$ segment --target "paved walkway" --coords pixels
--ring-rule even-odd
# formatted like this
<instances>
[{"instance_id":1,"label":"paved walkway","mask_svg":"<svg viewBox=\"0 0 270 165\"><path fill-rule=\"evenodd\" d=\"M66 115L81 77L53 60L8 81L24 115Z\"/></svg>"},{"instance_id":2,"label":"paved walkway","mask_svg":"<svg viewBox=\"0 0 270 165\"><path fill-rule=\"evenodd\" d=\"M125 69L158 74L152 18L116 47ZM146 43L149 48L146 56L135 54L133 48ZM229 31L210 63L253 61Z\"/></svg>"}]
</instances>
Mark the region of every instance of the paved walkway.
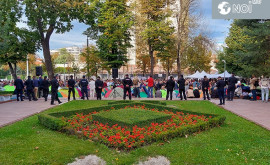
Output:
<instances>
[{"instance_id":1,"label":"paved walkway","mask_svg":"<svg viewBox=\"0 0 270 165\"><path fill-rule=\"evenodd\" d=\"M30 102L27 100L23 101L25 102L20 102L14 101L2 104L0 104L0 127L10 124L28 117L43 111L54 106L51 106L49 101L45 102L43 98L35 102L35 101ZM226 105L222 107L248 120L252 121L261 126L269 130L270 130L270 103L263 103L260 101L252 102L247 100L237 99L236 99L232 102L226 102ZM218 104L220 100L211 100L212 103ZM67 101L67 99L62 98L60 99L63 103ZM161 100L159 99L146 99L149 100ZM197 99L191 99L194 100L199 100ZM121 100L120 98L116 100ZM105 99L103 100L107 100L109 99ZM166 99L161 99L164 100Z\"/></svg>"}]
</instances>

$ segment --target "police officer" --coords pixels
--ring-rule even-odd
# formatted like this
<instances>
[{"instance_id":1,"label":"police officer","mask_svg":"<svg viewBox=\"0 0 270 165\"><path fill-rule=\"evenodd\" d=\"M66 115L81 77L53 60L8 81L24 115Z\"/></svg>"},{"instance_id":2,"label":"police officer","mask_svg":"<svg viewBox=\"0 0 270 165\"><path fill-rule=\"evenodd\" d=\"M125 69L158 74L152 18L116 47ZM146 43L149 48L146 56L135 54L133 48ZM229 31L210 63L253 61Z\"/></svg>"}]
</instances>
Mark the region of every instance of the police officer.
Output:
<instances>
[{"instance_id":1,"label":"police officer","mask_svg":"<svg viewBox=\"0 0 270 165\"><path fill-rule=\"evenodd\" d=\"M183 96L185 100L187 100L186 96L185 87L185 78L184 80L183 75L181 75L179 80L177 82L179 85L179 92L181 100L183 100Z\"/></svg>"},{"instance_id":2,"label":"police officer","mask_svg":"<svg viewBox=\"0 0 270 165\"><path fill-rule=\"evenodd\" d=\"M88 100L89 100L88 96L87 85L88 87L88 82L85 78L85 76L82 77L84 78L80 80L79 85L81 87L82 97L83 101L84 99L84 93L86 95L87 99Z\"/></svg>"},{"instance_id":3,"label":"police officer","mask_svg":"<svg viewBox=\"0 0 270 165\"><path fill-rule=\"evenodd\" d=\"M128 91L129 99L130 101L131 99L131 86L133 86L133 83L131 79L130 79L128 74L125 75L125 79L123 79L123 82L122 80L124 87L124 94L123 99L126 100L126 94Z\"/></svg>"},{"instance_id":4,"label":"police officer","mask_svg":"<svg viewBox=\"0 0 270 165\"><path fill-rule=\"evenodd\" d=\"M63 103L59 100L58 95L58 91L59 83L57 79L58 79L58 75L57 75L55 76L54 77L51 81L51 105L55 105L54 102L54 100L57 100L59 104Z\"/></svg>"},{"instance_id":5,"label":"police officer","mask_svg":"<svg viewBox=\"0 0 270 165\"><path fill-rule=\"evenodd\" d=\"M44 76L44 78L41 83L41 85L43 92L43 96L45 99L46 102L47 100L47 99L49 91L50 82L47 80L47 76Z\"/></svg>"},{"instance_id":6,"label":"police officer","mask_svg":"<svg viewBox=\"0 0 270 165\"><path fill-rule=\"evenodd\" d=\"M168 100L170 94L170 100L172 100L172 98L173 90L175 86L175 82L173 76L170 76L170 78L166 83L167 93L166 100Z\"/></svg>"},{"instance_id":7,"label":"police officer","mask_svg":"<svg viewBox=\"0 0 270 165\"><path fill-rule=\"evenodd\" d=\"M225 81L223 80L222 80L221 76L218 77L218 81L216 85L216 86L218 90L218 95L220 100L220 104L218 105L225 105L225 99L224 92L225 94L224 89L224 88L226 85Z\"/></svg>"},{"instance_id":8,"label":"police officer","mask_svg":"<svg viewBox=\"0 0 270 165\"><path fill-rule=\"evenodd\" d=\"M204 75L204 78L202 82L202 88L204 100L206 100L206 95L207 97L207 99L210 100L208 89L209 87L209 80L206 75L205 77Z\"/></svg>"},{"instance_id":9,"label":"police officer","mask_svg":"<svg viewBox=\"0 0 270 165\"><path fill-rule=\"evenodd\" d=\"M27 91L27 95L29 99L30 102L32 99L32 97L34 101L38 101L37 100L34 95L33 88L34 90L34 84L32 79L31 81L31 76L28 76L28 78L25 82L25 84Z\"/></svg>"},{"instance_id":10,"label":"police officer","mask_svg":"<svg viewBox=\"0 0 270 165\"><path fill-rule=\"evenodd\" d=\"M97 100L101 100L101 96L102 88L104 84L103 81L101 81L99 76L98 76L96 81L95 82L95 87L97 95Z\"/></svg>"},{"instance_id":11,"label":"police officer","mask_svg":"<svg viewBox=\"0 0 270 165\"><path fill-rule=\"evenodd\" d=\"M19 101L19 95L22 102L23 101L24 101L22 96L24 87L23 81L21 80L19 76L18 76L14 83L14 84L16 87L17 97L17 101Z\"/></svg>"},{"instance_id":12,"label":"police officer","mask_svg":"<svg viewBox=\"0 0 270 165\"><path fill-rule=\"evenodd\" d=\"M237 77L236 79L233 72L232 75L229 79L228 82L227 100L228 101L233 101L235 90L236 89L235 85L237 82Z\"/></svg>"},{"instance_id":13,"label":"police officer","mask_svg":"<svg viewBox=\"0 0 270 165\"><path fill-rule=\"evenodd\" d=\"M76 81L75 83L75 79L74 81L73 76L71 75L69 80L68 81L68 89L69 87L68 94L68 101L70 101L70 95L71 91L73 95L73 100L77 100L75 98L75 89L74 89Z\"/></svg>"}]
</instances>

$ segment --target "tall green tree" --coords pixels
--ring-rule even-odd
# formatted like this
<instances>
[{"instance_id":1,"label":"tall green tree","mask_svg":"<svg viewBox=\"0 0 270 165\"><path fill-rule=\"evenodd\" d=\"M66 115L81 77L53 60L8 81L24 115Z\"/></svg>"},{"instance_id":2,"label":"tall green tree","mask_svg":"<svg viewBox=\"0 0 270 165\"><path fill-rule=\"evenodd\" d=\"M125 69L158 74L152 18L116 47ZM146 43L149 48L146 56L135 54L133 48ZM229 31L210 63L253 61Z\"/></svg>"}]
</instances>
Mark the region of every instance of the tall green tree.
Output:
<instances>
[{"instance_id":1,"label":"tall green tree","mask_svg":"<svg viewBox=\"0 0 270 165\"><path fill-rule=\"evenodd\" d=\"M28 30L24 28L17 27L17 23L19 23L22 16L22 8L19 1L15 0L2 0L0 3L0 31L1 35L0 40L0 62L3 63L8 64L12 75L13 79L17 78L16 72L17 70L17 63L20 61L26 61L26 58L29 53L35 53L38 47L36 37L36 33Z\"/></svg>"},{"instance_id":2,"label":"tall green tree","mask_svg":"<svg viewBox=\"0 0 270 165\"><path fill-rule=\"evenodd\" d=\"M67 0L63 1L57 0L24 0L25 10L25 14L27 18L27 23L29 27L38 31L39 37L39 41L42 46L45 63L47 71L49 78L53 78L54 73L53 70L53 66L50 53L50 40L51 36L54 32L57 33L63 33L67 32L71 30L73 26L72 21L76 19L82 22L90 22L94 20L92 15L95 4L95 0Z\"/></svg>"},{"instance_id":3,"label":"tall green tree","mask_svg":"<svg viewBox=\"0 0 270 165\"><path fill-rule=\"evenodd\" d=\"M98 9L96 21L94 24L88 24L92 26L84 33L89 36L96 41L97 46L99 51L99 55L103 61L106 61L105 64L111 68L119 68L125 64L128 60L126 54L127 56L127 49L133 46L130 44L131 36L130 31L133 24L133 20L132 15L127 4L127 0L105 0L100 3L100 7Z\"/></svg>"},{"instance_id":4,"label":"tall green tree","mask_svg":"<svg viewBox=\"0 0 270 165\"><path fill-rule=\"evenodd\" d=\"M55 62L59 64L66 64L67 62L68 66L75 60L73 55L72 54L68 52L66 48L62 48L61 50L60 48L59 55L56 59Z\"/></svg>"}]
</instances>

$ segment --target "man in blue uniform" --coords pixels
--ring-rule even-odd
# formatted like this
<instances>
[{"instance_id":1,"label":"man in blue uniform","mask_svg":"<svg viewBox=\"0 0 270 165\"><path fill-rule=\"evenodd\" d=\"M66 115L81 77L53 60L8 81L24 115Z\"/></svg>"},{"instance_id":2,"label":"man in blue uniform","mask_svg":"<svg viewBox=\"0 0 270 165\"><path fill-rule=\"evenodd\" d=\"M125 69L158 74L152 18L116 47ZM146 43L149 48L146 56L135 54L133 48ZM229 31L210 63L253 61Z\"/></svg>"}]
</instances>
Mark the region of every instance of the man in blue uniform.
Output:
<instances>
[{"instance_id":1,"label":"man in blue uniform","mask_svg":"<svg viewBox=\"0 0 270 165\"><path fill-rule=\"evenodd\" d=\"M51 81L51 105L54 105L54 100L57 100L59 104L63 103L59 100L58 95L58 91L59 83L57 79L58 77L58 75L54 76L54 77Z\"/></svg>"},{"instance_id":2,"label":"man in blue uniform","mask_svg":"<svg viewBox=\"0 0 270 165\"><path fill-rule=\"evenodd\" d=\"M47 80L47 76L44 76L44 78L41 83L42 88L43 92L43 96L45 99L46 102L47 100L47 99L49 91L50 82Z\"/></svg>"},{"instance_id":3,"label":"man in blue uniform","mask_svg":"<svg viewBox=\"0 0 270 165\"><path fill-rule=\"evenodd\" d=\"M123 99L126 100L126 94L128 91L129 99L130 101L131 99L131 86L133 86L133 83L131 79L130 79L128 74L126 74L125 77L124 81L123 79L124 90L124 94Z\"/></svg>"},{"instance_id":4,"label":"man in blue uniform","mask_svg":"<svg viewBox=\"0 0 270 165\"><path fill-rule=\"evenodd\" d=\"M95 87L97 95L97 100L101 100L101 94L103 86L104 85L103 81L101 81L99 76L98 76L96 81L95 82Z\"/></svg>"},{"instance_id":5,"label":"man in blue uniform","mask_svg":"<svg viewBox=\"0 0 270 165\"><path fill-rule=\"evenodd\" d=\"M225 99L224 92L225 94L224 89L224 88L226 85L225 81L219 76L218 79L217 85L216 86L218 90L218 95L220 100L220 104L218 105L225 105Z\"/></svg>"},{"instance_id":6,"label":"man in blue uniform","mask_svg":"<svg viewBox=\"0 0 270 165\"><path fill-rule=\"evenodd\" d=\"M38 101L37 100L34 95L33 88L34 90L34 84L32 79L31 81L31 76L28 76L28 78L25 82L26 89L27 91L27 95L29 99L30 102L32 99L32 97L34 101Z\"/></svg>"},{"instance_id":7,"label":"man in blue uniform","mask_svg":"<svg viewBox=\"0 0 270 165\"><path fill-rule=\"evenodd\" d=\"M88 100L89 100L88 96L87 85L88 87L88 82L85 78L85 77L84 75L82 80L81 78L79 85L81 87L82 97L83 101L84 99L84 93L86 95L87 99Z\"/></svg>"},{"instance_id":8,"label":"man in blue uniform","mask_svg":"<svg viewBox=\"0 0 270 165\"><path fill-rule=\"evenodd\" d=\"M75 98L75 88L74 90L75 86L75 82L76 84L75 80L74 80L72 75L71 75L69 80L68 81L68 89L69 87L68 94L68 101L70 101L70 95L72 91L73 96L73 100L77 100Z\"/></svg>"},{"instance_id":9,"label":"man in blue uniform","mask_svg":"<svg viewBox=\"0 0 270 165\"><path fill-rule=\"evenodd\" d=\"M16 87L17 97L17 101L19 101L19 96L22 102L23 101L24 101L22 97L24 86L23 82L20 78L19 76L18 76L14 83L14 84Z\"/></svg>"}]
</instances>

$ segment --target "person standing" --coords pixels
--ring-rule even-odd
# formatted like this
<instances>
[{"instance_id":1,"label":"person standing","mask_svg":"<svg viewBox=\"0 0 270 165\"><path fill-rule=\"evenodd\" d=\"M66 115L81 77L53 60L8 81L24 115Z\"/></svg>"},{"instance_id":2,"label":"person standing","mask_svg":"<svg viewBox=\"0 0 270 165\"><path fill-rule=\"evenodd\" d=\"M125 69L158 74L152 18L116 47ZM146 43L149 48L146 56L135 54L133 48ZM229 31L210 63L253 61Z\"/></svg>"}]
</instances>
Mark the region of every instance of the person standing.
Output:
<instances>
[{"instance_id":1,"label":"person standing","mask_svg":"<svg viewBox=\"0 0 270 165\"><path fill-rule=\"evenodd\" d=\"M41 85L43 92L43 96L45 99L45 101L47 101L49 90L50 83L47 79L47 76L44 76L44 78L41 83Z\"/></svg>"},{"instance_id":2,"label":"person standing","mask_svg":"<svg viewBox=\"0 0 270 165\"><path fill-rule=\"evenodd\" d=\"M235 85L237 82L237 77L236 79L233 72L232 75L228 80L228 84L227 97L227 101L233 101L235 91L236 87Z\"/></svg>"},{"instance_id":3,"label":"person standing","mask_svg":"<svg viewBox=\"0 0 270 165\"><path fill-rule=\"evenodd\" d=\"M167 93L166 100L168 100L170 94L170 100L172 100L172 96L173 90L175 86L175 82L173 76L170 76L170 78L166 83Z\"/></svg>"},{"instance_id":4,"label":"person standing","mask_svg":"<svg viewBox=\"0 0 270 165\"><path fill-rule=\"evenodd\" d=\"M55 100L58 101L59 104L63 103L60 101L58 97L58 93L59 83L57 79L58 79L58 75L54 76L54 77L51 81L51 96L52 94L51 99L51 105L55 105L54 102Z\"/></svg>"},{"instance_id":5,"label":"person standing","mask_svg":"<svg viewBox=\"0 0 270 165\"><path fill-rule=\"evenodd\" d=\"M32 99L32 97L34 101L38 101L37 100L34 95L33 88L34 90L34 84L32 79L31 81L31 76L28 76L28 78L25 82L26 89L27 91L27 95L29 99L30 102Z\"/></svg>"},{"instance_id":6,"label":"person standing","mask_svg":"<svg viewBox=\"0 0 270 165\"><path fill-rule=\"evenodd\" d=\"M132 81L129 77L127 73L125 76L125 79L121 82L123 82L124 90L124 94L123 99L126 100L126 94L128 91L129 99L130 101L131 99L131 86L133 86L133 82Z\"/></svg>"},{"instance_id":7,"label":"person standing","mask_svg":"<svg viewBox=\"0 0 270 165\"><path fill-rule=\"evenodd\" d=\"M95 96L95 81L91 78L89 83L90 93L90 98L94 98Z\"/></svg>"},{"instance_id":8,"label":"person standing","mask_svg":"<svg viewBox=\"0 0 270 165\"><path fill-rule=\"evenodd\" d=\"M85 77L84 75L82 80L81 78L79 85L81 87L82 97L83 101L84 99L84 93L86 96L87 100L89 100L88 95L87 86L88 88L88 82L85 78Z\"/></svg>"},{"instance_id":9,"label":"person standing","mask_svg":"<svg viewBox=\"0 0 270 165\"><path fill-rule=\"evenodd\" d=\"M39 77L38 84L39 88L38 86L38 98L42 97L41 96L41 92L43 92L43 86L42 88L41 84L43 80L41 74Z\"/></svg>"},{"instance_id":10,"label":"person standing","mask_svg":"<svg viewBox=\"0 0 270 165\"><path fill-rule=\"evenodd\" d=\"M267 103L268 102L269 92L270 85L270 81L268 77L266 77L262 79L260 83L261 89L262 101Z\"/></svg>"},{"instance_id":11,"label":"person standing","mask_svg":"<svg viewBox=\"0 0 270 165\"><path fill-rule=\"evenodd\" d=\"M37 76L33 76L33 81L34 87L33 91L34 89L34 94L36 100L38 98L38 94L39 84L39 80L35 77Z\"/></svg>"},{"instance_id":12,"label":"person standing","mask_svg":"<svg viewBox=\"0 0 270 165\"><path fill-rule=\"evenodd\" d=\"M250 81L250 89L252 93L253 99L249 100L252 101L257 101L257 96L256 89L259 84L258 83L258 79L254 76L256 75L252 75L252 77Z\"/></svg>"},{"instance_id":13,"label":"person standing","mask_svg":"<svg viewBox=\"0 0 270 165\"><path fill-rule=\"evenodd\" d=\"M104 83L103 85L103 81L101 81L99 76L98 76L96 81L95 82L95 87L97 95L97 100L101 100L101 94L102 90Z\"/></svg>"},{"instance_id":14,"label":"person standing","mask_svg":"<svg viewBox=\"0 0 270 165\"><path fill-rule=\"evenodd\" d=\"M73 100L76 100L75 95L75 80L74 80L72 75L71 75L69 80L68 81L68 90L69 88L68 93L68 101L70 101L70 95L72 91L73 96Z\"/></svg>"},{"instance_id":15,"label":"person standing","mask_svg":"<svg viewBox=\"0 0 270 165\"><path fill-rule=\"evenodd\" d=\"M140 93L139 84L139 80L137 76L133 79L134 90L133 88L135 98L139 97L140 99Z\"/></svg>"},{"instance_id":16,"label":"person standing","mask_svg":"<svg viewBox=\"0 0 270 165\"><path fill-rule=\"evenodd\" d=\"M225 96L224 87L226 86L226 82L223 80L222 79L220 75L218 78L218 81L216 85L218 91L218 95L220 100L220 104L218 105L225 105Z\"/></svg>"},{"instance_id":17,"label":"person standing","mask_svg":"<svg viewBox=\"0 0 270 165\"><path fill-rule=\"evenodd\" d=\"M202 88L204 100L206 100L206 95L207 97L207 99L210 100L209 93L208 91L210 86L209 85L209 80L206 75L205 77L204 75L204 78L202 82Z\"/></svg>"},{"instance_id":18,"label":"person standing","mask_svg":"<svg viewBox=\"0 0 270 165\"><path fill-rule=\"evenodd\" d=\"M149 97L152 98L153 98L153 92L154 82L154 78L153 80L152 75L150 75L147 81L148 83Z\"/></svg>"},{"instance_id":19,"label":"person standing","mask_svg":"<svg viewBox=\"0 0 270 165\"><path fill-rule=\"evenodd\" d=\"M179 80L177 82L179 85L179 92L181 100L183 100L183 95L184 97L184 99L187 100L185 90L185 78L184 80L183 75L181 75Z\"/></svg>"},{"instance_id":20,"label":"person standing","mask_svg":"<svg viewBox=\"0 0 270 165\"><path fill-rule=\"evenodd\" d=\"M20 97L20 100L23 101L24 101L22 96L24 87L23 81L20 79L20 76L18 76L14 83L14 84L16 87L17 97L17 101L19 101L19 97Z\"/></svg>"}]
</instances>

